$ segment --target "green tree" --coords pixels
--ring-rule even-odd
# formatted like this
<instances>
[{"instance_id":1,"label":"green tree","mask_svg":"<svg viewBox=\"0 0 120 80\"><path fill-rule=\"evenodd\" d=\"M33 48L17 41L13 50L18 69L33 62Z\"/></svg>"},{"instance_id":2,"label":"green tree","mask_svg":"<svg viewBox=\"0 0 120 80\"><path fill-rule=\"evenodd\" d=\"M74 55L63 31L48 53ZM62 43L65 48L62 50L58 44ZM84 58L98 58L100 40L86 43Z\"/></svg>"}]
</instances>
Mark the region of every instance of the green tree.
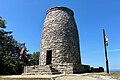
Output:
<instances>
[{"instance_id":1,"label":"green tree","mask_svg":"<svg viewBox=\"0 0 120 80\"><path fill-rule=\"evenodd\" d=\"M0 28L6 28L5 23L6 25L6 21L1 19L3 18L0 16Z\"/></svg>"},{"instance_id":2,"label":"green tree","mask_svg":"<svg viewBox=\"0 0 120 80\"><path fill-rule=\"evenodd\" d=\"M40 52L34 52L32 55L33 61L34 63L32 64L37 65L39 64L39 60Z\"/></svg>"},{"instance_id":3,"label":"green tree","mask_svg":"<svg viewBox=\"0 0 120 80\"><path fill-rule=\"evenodd\" d=\"M12 33L11 31L6 31L2 28L6 28L5 24L5 20L2 20L2 17L0 17L0 29L1 27L0 32L0 74L21 74L23 70L24 65L28 64L27 51L28 53L27 47L26 49L25 43L21 43L17 41L13 38ZM19 54L21 50L24 46L25 49L22 55Z\"/></svg>"},{"instance_id":4,"label":"green tree","mask_svg":"<svg viewBox=\"0 0 120 80\"><path fill-rule=\"evenodd\" d=\"M31 66L34 65L39 65L39 58L40 52L33 52L33 54L27 54L27 55L29 62L27 65Z\"/></svg>"}]
</instances>

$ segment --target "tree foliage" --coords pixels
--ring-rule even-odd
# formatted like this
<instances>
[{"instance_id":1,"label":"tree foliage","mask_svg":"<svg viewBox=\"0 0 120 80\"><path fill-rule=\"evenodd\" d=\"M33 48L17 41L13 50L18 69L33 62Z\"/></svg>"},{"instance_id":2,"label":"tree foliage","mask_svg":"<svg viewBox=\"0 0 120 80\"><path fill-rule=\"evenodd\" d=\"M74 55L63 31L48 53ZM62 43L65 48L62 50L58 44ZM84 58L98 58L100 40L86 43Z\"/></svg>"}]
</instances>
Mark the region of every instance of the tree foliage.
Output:
<instances>
[{"instance_id":1,"label":"tree foliage","mask_svg":"<svg viewBox=\"0 0 120 80\"><path fill-rule=\"evenodd\" d=\"M12 35L12 32L10 31L6 31L2 28L6 28L5 24L6 22L4 19L3 21L1 16L0 18L0 74L21 74L23 70L23 66L28 64L28 62L27 51L28 51L25 45L25 43L21 43L14 39ZM24 46L25 49L22 55L19 54L21 50Z\"/></svg>"},{"instance_id":2,"label":"tree foliage","mask_svg":"<svg viewBox=\"0 0 120 80\"><path fill-rule=\"evenodd\" d=\"M3 18L0 16L0 28L6 28L5 23L6 25L6 21L1 19Z\"/></svg>"},{"instance_id":3,"label":"tree foliage","mask_svg":"<svg viewBox=\"0 0 120 80\"><path fill-rule=\"evenodd\" d=\"M31 62L30 60L31 64L32 65L39 65L39 58L40 52L34 52L31 56Z\"/></svg>"}]
</instances>

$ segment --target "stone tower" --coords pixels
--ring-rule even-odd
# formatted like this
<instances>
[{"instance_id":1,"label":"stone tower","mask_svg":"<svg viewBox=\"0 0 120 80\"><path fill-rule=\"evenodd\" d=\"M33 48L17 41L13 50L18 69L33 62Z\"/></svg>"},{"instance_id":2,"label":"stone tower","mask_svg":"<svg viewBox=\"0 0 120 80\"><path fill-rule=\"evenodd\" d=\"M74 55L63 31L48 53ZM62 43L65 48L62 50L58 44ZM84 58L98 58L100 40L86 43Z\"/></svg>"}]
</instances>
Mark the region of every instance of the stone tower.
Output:
<instances>
[{"instance_id":1,"label":"stone tower","mask_svg":"<svg viewBox=\"0 0 120 80\"><path fill-rule=\"evenodd\" d=\"M24 74L58 74L62 73L69 74L77 73L88 72L90 71L90 66L88 65L83 65L81 64L81 60L79 44L79 40L77 27L74 19L74 15L73 11L65 7L56 7L49 9L46 14L47 14L46 17L43 28L42 33L41 45L40 52L39 65L29 66L25 66L24 69Z\"/></svg>"},{"instance_id":2,"label":"stone tower","mask_svg":"<svg viewBox=\"0 0 120 80\"><path fill-rule=\"evenodd\" d=\"M68 8L64 7L56 7L49 9L46 14L46 17L43 28L42 33L41 45L40 52L40 59L39 64L42 65L48 65L61 64L70 63L81 64L80 50L79 45L79 40L77 27L74 19L74 15L73 11Z\"/></svg>"}]
</instances>

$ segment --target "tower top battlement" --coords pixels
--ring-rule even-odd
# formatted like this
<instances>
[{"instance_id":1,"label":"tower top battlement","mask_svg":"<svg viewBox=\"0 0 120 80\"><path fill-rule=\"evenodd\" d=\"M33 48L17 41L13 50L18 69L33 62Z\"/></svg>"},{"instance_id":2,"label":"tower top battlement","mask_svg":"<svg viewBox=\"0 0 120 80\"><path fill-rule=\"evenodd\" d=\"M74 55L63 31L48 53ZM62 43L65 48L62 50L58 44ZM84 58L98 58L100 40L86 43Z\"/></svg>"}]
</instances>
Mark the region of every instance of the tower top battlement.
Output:
<instances>
[{"instance_id":1,"label":"tower top battlement","mask_svg":"<svg viewBox=\"0 0 120 80\"><path fill-rule=\"evenodd\" d=\"M47 14L53 11L58 10L64 11L72 15L73 16L74 16L74 12L70 9L66 7L58 6L53 8L48 9L46 14Z\"/></svg>"}]
</instances>

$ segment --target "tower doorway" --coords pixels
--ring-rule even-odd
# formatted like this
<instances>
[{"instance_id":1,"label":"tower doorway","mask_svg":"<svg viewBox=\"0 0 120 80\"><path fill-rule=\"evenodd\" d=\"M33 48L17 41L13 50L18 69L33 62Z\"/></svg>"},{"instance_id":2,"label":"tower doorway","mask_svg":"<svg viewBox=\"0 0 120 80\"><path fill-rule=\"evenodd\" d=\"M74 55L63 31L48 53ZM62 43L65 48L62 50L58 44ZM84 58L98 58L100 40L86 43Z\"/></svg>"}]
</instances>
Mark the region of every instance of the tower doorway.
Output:
<instances>
[{"instance_id":1,"label":"tower doorway","mask_svg":"<svg viewBox=\"0 0 120 80\"><path fill-rule=\"evenodd\" d=\"M50 65L52 60L52 50L47 50L46 61L46 65Z\"/></svg>"}]
</instances>

